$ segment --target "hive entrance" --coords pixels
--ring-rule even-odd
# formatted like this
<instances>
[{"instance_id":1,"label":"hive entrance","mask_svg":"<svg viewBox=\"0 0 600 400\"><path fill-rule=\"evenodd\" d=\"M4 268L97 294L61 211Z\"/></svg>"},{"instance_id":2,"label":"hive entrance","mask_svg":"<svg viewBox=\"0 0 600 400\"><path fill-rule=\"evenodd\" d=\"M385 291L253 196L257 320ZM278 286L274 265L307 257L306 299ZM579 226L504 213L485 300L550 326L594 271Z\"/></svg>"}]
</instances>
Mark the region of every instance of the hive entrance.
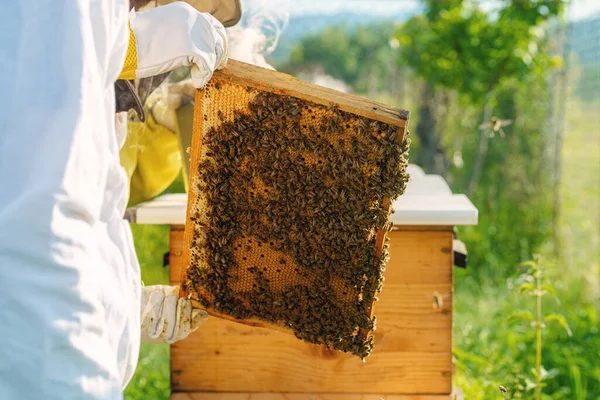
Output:
<instances>
[{"instance_id":1,"label":"hive entrance","mask_svg":"<svg viewBox=\"0 0 600 400\"><path fill-rule=\"evenodd\" d=\"M250 323L290 330L299 338L365 357L371 352L375 322L372 310L376 294L381 288L386 259L384 234L388 228L389 205L404 189L407 178L405 173L407 142L404 138L404 126L381 122L342 110L337 104L324 105L268 90L260 90L231 78L226 71L216 75L196 99L195 129L191 166L191 186L186 233L188 267L183 289L212 314Z\"/></svg>"}]
</instances>

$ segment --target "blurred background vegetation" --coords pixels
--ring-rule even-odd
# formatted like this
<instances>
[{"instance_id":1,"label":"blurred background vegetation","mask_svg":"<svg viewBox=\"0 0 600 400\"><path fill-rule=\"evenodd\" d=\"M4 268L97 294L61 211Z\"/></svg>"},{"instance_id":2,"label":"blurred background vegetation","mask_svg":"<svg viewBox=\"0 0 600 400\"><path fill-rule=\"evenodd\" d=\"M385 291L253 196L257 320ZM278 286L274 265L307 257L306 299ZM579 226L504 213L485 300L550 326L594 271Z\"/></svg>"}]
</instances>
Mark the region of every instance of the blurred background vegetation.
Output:
<instances>
[{"instance_id":1,"label":"blurred background vegetation","mask_svg":"<svg viewBox=\"0 0 600 400\"><path fill-rule=\"evenodd\" d=\"M512 311L531 308L531 304L512 290L521 284L525 275L515 266L539 253L551 264L546 269L560 302L545 298L548 307L564 315L572 331L572 336L561 330L544 331L543 377L545 399L600 399L600 169L600 14L570 22L565 16L566 3L559 0L531 0L495 1L493 7L483 7L485 2L427 0L415 15L360 16L353 13L292 18L277 51L269 58L276 68L303 78L411 110L412 161L430 173L442 174L456 193L466 193L479 211L479 226L460 228L459 235L469 250L469 269L456 271L454 346L457 369L455 381L469 399L533 398L535 334L523 324L507 324ZM137 375L125 394L129 399L168 398L168 347L150 346L143 348ZM168 282L168 273L162 266L162 254L168 250L166 227L134 226L134 233L146 284ZM500 130L493 127L492 118L507 122ZM183 191L179 181L169 191ZM499 384L509 393L501 394Z\"/></svg>"}]
</instances>

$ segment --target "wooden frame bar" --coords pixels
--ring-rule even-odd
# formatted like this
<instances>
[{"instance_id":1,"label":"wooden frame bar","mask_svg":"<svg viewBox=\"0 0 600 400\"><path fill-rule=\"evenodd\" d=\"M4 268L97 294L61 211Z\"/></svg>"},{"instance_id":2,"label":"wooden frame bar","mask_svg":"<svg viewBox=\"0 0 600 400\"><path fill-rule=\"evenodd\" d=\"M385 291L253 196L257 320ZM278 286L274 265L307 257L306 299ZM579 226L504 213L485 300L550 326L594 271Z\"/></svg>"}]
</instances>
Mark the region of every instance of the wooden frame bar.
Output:
<instances>
[{"instance_id":1,"label":"wooden frame bar","mask_svg":"<svg viewBox=\"0 0 600 400\"><path fill-rule=\"evenodd\" d=\"M214 77L225 79L233 83L245 86L251 86L258 89L280 94L288 95L323 105L328 106L332 103L338 104L341 110L379 121L405 128L409 118L409 111L396 108L355 95L345 93L303 81L290 75L234 60L229 60L226 68L214 72ZM403 129L398 139L401 143L406 129Z\"/></svg>"}]
</instances>

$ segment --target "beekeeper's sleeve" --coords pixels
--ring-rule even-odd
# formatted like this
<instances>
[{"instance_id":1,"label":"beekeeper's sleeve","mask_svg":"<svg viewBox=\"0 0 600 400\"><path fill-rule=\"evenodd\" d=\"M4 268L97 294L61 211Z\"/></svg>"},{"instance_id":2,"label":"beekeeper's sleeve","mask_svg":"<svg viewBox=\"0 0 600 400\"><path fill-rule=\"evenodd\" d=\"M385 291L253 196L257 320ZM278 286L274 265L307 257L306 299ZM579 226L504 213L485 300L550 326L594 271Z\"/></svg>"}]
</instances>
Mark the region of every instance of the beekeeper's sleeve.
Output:
<instances>
[{"instance_id":1,"label":"beekeeper's sleeve","mask_svg":"<svg viewBox=\"0 0 600 400\"><path fill-rule=\"evenodd\" d=\"M132 79L149 77L171 71L182 66L191 66L192 83L199 89L204 86L212 76L214 70L225 66L228 56L228 50L225 29L219 21L208 13L201 13L186 3L176 2L167 5L140 12L131 11L129 20L130 32L128 50L120 79Z\"/></svg>"},{"instance_id":2,"label":"beekeeper's sleeve","mask_svg":"<svg viewBox=\"0 0 600 400\"><path fill-rule=\"evenodd\" d=\"M119 165L115 121L114 83L121 70L127 47L128 2L124 0L87 1L81 0L23 1L4 1L0 15L0 378L0 398L25 400L120 399L122 387L130 377L137 360L139 341L139 270L132 250L130 232L118 214L127 195L125 174Z\"/></svg>"}]
</instances>

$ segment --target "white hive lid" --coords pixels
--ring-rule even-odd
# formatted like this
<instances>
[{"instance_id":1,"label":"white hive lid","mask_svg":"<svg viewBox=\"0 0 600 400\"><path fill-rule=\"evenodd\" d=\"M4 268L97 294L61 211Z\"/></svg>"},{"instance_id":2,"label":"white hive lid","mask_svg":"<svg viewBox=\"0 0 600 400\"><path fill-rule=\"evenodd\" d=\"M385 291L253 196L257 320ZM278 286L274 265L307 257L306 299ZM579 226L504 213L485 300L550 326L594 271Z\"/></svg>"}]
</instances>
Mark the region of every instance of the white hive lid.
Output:
<instances>
[{"instance_id":1,"label":"white hive lid","mask_svg":"<svg viewBox=\"0 0 600 400\"><path fill-rule=\"evenodd\" d=\"M443 226L476 225L478 220L478 211L467 197L462 194L453 194L450 188L443 178L437 175L428 175L418 166L411 164L407 168L411 179L407 185L406 192L393 203L394 214L390 217L394 225L436 225Z\"/></svg>"},{"instance_id":2,"label":"white hive lid","mask_svg":"<svg viewBox=\"0 0 600 400\"><path fill-rule=\"evenodd\" d=\"M149 201L137 205L127 209L125 217L132 223L143 224L176 225L184 225L186 220L187 194L183 193L166 194Z\"/></svg>"}]
</instances>

